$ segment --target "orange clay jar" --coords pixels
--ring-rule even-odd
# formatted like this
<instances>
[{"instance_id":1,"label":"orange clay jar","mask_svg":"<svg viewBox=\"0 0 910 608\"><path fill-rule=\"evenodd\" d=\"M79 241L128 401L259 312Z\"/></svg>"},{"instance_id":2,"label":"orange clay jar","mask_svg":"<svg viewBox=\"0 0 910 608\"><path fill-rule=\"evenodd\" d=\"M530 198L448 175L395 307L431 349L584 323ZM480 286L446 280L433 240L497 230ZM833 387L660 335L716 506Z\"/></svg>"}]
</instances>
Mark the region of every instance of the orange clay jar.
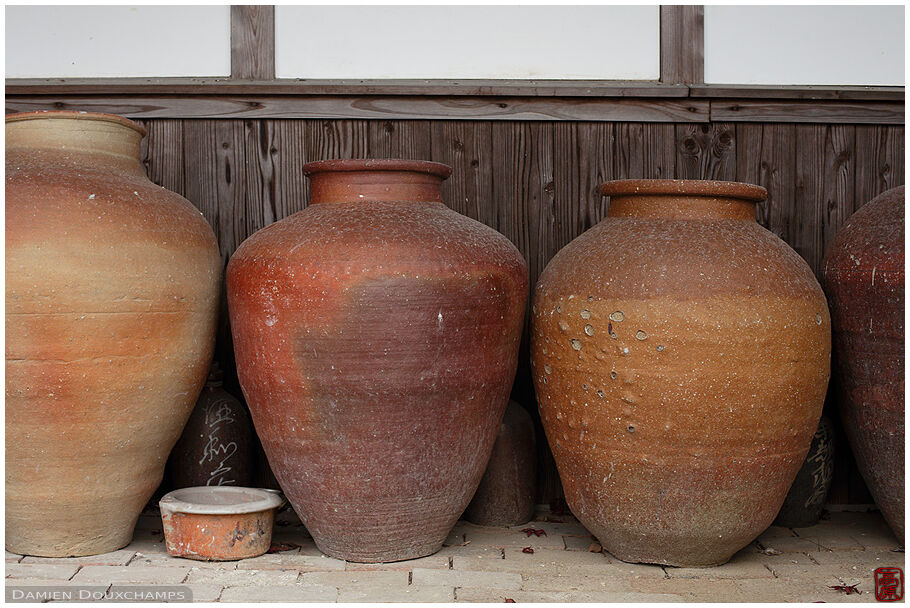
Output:
<instances>
[{"instance_id":1,"label":"orange clay jar","mask_svg":"<svg viewBox=\"0 0 910 608\"><path fill-rule=\"evenodd\" d=\"M792 249L756 222L755 205L766 197L764 188L740 183L673 180L630 180L606 183L601 191L612 198L607 218L562 249L546 267L535 289L532 308L532 365L542 420L572 512L601 542L604 548L622 560L678 566L708 566L722 564L771 525L804 459L819 419L829 377L830 319L824 296L809 267Z\"/></svg>"},{"instance_id":2,"label":"orange clay jar","mask_svg":"<svg viewBox=\"0 0 910 608\"><path fill-rule=\"evenodd\" d=\"M437 163L405 160L334 160L307 164L312 194L309 207L254 234L237 249L227 268L227 291L239 378L267 458L284 492L319 547L330 556L357 562L396 561L437 552L479 485L502 420L514 378L527 298L528 268L517 248L498 232L443 205L441 187L451 168Z\"/></svg>"},{"instance_id":3,"label":"orange clay jar","mask_svg":"<svg viewBox=\"0 0 910 608\"><path fill-rule=\"evenodd\" d=\"M16 553L48 557L89 555L113 551L129 544L137 517L162 479L166 456L178 438L204 383L212 355L222 265L213 231L197 209L185 199L148 181L138 156L144 129L122 117L74 112L37 112L6 116L6 550Z\"/></svg>"}]
</instances>

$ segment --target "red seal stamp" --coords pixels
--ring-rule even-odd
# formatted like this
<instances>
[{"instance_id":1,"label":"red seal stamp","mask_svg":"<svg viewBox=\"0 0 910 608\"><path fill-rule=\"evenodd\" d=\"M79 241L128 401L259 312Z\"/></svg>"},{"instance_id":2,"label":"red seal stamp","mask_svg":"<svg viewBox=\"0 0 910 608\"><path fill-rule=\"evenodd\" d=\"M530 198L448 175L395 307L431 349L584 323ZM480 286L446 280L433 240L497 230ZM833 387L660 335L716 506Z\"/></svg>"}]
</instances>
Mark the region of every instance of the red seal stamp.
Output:
<instances>
[{"instance_id":1,"label":"red seal stamp","mask_svg":"<svg viewBox=\"0 0 910 608\"><path fill-rule=\"evenodd\" d=\"M888 602L901 601L904 595L903 582L903 572L901 568L895 567L882 567L876 569L874 573L875 585L875 596L877 601Z\"/></svg>"}]
</instances>

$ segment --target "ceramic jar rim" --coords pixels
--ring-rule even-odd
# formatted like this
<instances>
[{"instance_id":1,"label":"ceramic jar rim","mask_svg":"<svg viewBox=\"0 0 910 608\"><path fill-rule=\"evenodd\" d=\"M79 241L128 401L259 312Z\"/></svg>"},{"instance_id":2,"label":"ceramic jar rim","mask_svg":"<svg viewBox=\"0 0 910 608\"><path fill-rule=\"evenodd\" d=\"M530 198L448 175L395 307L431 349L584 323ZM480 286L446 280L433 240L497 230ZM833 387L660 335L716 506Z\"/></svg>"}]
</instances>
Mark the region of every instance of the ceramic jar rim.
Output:
<instances>
[{"instance_id":1,"label":"ceramic jar rim","mask_svg":"<svg viewBox=\"0 0 910 608\"><path fill-rule=\"evenodd\" d=\"M764 187L747 183L727 181L675 179L626 179L624 180L612 180L601 185L600 190L601 194L605 196L650 195L705 196L739 199L756 203L764 201L767 197L767 191Z\"/></svg>"},{"instance_id":2,"label":"ceramic jar rim","mask_svg":"<svg viewBox=\"0 0 910 608\"><path fill-rule=\"evenodd\" d=\"M449 165L431 161L403 159L328 159L308 163L303 166L303 174L308 175L326 172L390 171L402 171L423 173L436 176L444 180L450 176L452 169Z\"/></svg>"},{"instance_id":3,"label":"ceramic jar rim","mask_svg":"<svg viewBox=\"0 0 910 608\"><path fill-rule=\"evenodd\" d=\"M39 119L51 119L56 118L82 120L93 120L113 123L130 128L139 133L144 138L147 134L147 130L142 126L135 122L121 116L112 114L69 110L40 110L35 111L7 114L6 117L7 123Z\"/></svg>"}]
</instances>

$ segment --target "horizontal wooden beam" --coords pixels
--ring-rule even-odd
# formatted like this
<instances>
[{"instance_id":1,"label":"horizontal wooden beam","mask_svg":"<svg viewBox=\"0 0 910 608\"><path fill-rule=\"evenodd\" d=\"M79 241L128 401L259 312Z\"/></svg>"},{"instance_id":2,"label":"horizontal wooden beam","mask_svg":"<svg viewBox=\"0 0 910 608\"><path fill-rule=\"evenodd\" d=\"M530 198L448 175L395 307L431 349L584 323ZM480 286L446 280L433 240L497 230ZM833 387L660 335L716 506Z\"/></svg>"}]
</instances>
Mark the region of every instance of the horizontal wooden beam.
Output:
<instances>
[{"instance_id":1,"label":"horizontal wooden beam","mask_svg":"<svg viewBox=\"0 0 910 608\"><path fill-rule=\"evenodd\" d=\"M133 118L241 118L408 119L502 120L646 122L707 122L709 118L709 104L707 100L575 98L386 96L125 96L10 96L8 91L6 99L6 112L64 109L111 113Z\"/></svg>"},{"instance_id":2,"label":"horizontal wooden beam","mask_svg":"<svg viewBox=\"0 0 910 608\"><path fill-rule=\"evenodd\" d=\"M710 100L710 120L720 122L751 122L857 124L905 124L905 106L903 102L819 101L775 101Z\"/></svg>"},{"instance_id":3,"label":"horizontal wooden beam","mask_svg":"<svg viewBox=\"0 0 910 608\"><path fill-rule=\"evenodd\" d=\"M521 80L294 80L286 79L251 81L211 78L84 78L80 79L6 79L6 95L55 95L60 96L83 95L333 95L345 96L368 95L448 96L571 97L664 97L673 98L688 97L688 86L644 81Z\"/></svg>"},{"instance_id":4,"label":"horizontal wooden beam","mask_svg":"<svg viewBox=\"0 0 910 608\"><path fill-rule=\"evenodd\" d=\"M905 87L863 86L812 86L808 85L792 86L764 85L714 85L690 85L690 96L696 98L778 99L829 100L897 101L904 101Z\"/></svg>"}]
</instances>

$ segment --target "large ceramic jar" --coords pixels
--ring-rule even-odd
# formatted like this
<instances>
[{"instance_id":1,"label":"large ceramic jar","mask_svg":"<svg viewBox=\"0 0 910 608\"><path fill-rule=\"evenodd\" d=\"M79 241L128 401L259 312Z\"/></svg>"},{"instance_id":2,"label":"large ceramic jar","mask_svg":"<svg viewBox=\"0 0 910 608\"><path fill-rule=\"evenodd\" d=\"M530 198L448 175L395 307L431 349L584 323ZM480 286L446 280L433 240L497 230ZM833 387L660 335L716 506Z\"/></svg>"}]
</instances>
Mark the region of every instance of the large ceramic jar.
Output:
<instances>
[{"instance_id":1,"label":"large ceramic jar","mask_svg":"<svg viewBox=\"0 0 910 608\"><path fill-rule=\"evenodd\" d=\"M79 556L113 551L129 544L137 517L161 480L167 455L179 436L205 380L213 350L221 265L214 233L199 211L183 198L148 181L138 157L144 129L122 117L77 112L39 112L6 116L6 549L16 553L43 556Z\"/></svg>"},{"instance_id":2,"label":"large ceramic jar","mask_svg":"<svg viewBox=\"0 0 910 608\"><path fill-rule=\"evenodd\" d=\"M846 434L861 473L884 516L902 544L904 539L904 295L905 281L904 258L904 186L885 192L859 209L836 235L822 264L822 279L831 306L837 379L840 389L840 408Z\"/></svg>"},{"instance_id":3,"label":"large ceramic jar","mask_svg":"<svg viewBox=\"0 0 910 608\"><path fill-rule=\"evenodd\" d=\"M766 197L764 188L741 183L679 180L627 180L606 183L601 191L612 198L607 218L562 249L546 267L536 287L532 309L532 367L543 423L571 510L609 552L626 561L682 566L709 566L723 563L772 523L804 459L820 416L829 375L830 325L824 294L807 264L790 248L756 222L755 204Z\"/></svg>"},{"instance_id":4,"label":"large ceramic jar","mask_svg":"<svg viewBox=\"0 0 910 608\"><path fill-rule=\"evenodd\" d=\"M478 487L497 435L513 382L527 296L527 265L513 244L494 230L448 209L442 202L441 185L451 169L438 163L396 160L337 160L311 163L303 167L311 179L311 204L307 209L261 230L241 244L228 265L227 280L230 315L239 377L258 434L279 483L320 549L328 555L363 562L395 561L427 555L437 551Z\"/></svg>"}]
</instances>

